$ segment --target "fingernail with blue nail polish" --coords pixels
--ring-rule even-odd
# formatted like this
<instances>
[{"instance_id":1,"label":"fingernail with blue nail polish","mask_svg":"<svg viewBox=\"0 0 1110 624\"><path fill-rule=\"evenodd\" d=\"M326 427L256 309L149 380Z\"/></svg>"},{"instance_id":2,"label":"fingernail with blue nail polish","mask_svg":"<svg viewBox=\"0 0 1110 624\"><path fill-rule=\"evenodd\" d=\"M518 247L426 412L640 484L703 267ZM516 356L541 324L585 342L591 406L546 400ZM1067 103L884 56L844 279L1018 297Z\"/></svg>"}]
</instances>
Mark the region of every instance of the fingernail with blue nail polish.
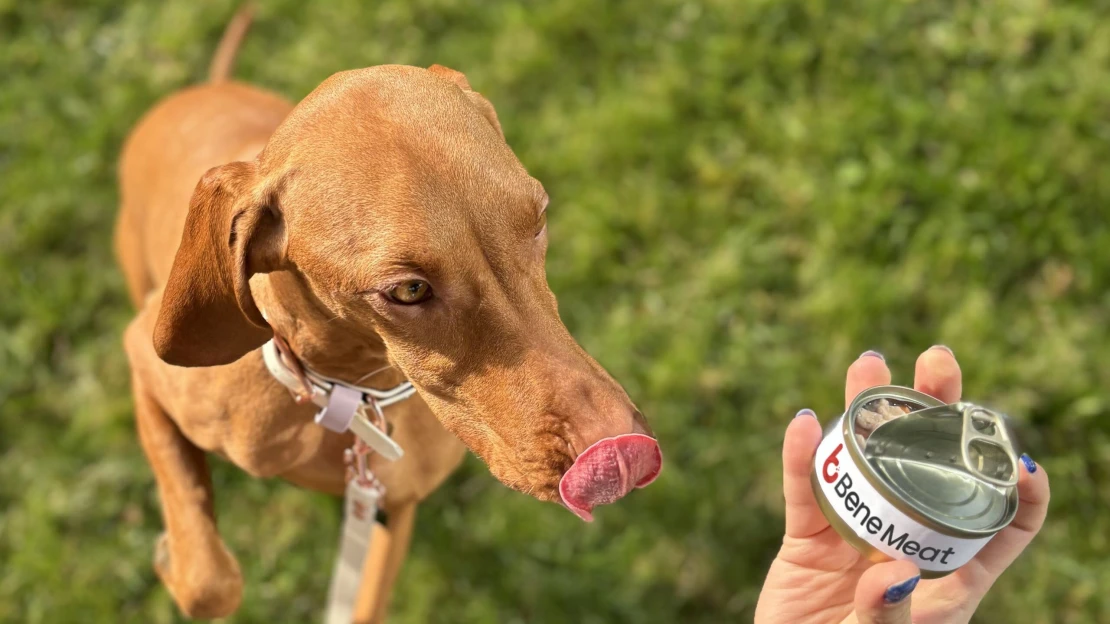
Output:
<instances>
[{"instance_id":1,"label":"fingernail with blue nail polish","mask_svg":"<svg viewBox=\"0 0 1110 624\"><path fill-rule=\"evenodd\" d=\"M869 350L864 352L859 356L860 358L867 357L874 357L879 359L885 361L885 359L882 354L873 350Z\"/></svg>"},{"instance_id":2,"label":"fingernail with blue nail polish","mask_svg":"<svg viewBox=\"0 0 1110 624\"><path fill-rule=\"evenodd\" d=\"M931 349L938 349L943 350L947 352L954 357L954 353L952 349L945 345L938 344L931 347Z\"/></svg>"},{"instance_id":3,"label":"fingernail with blue nail polish","mask_svg":"<svg viewBox=\"0 0 1110 624\"><path fill-rule=\"evenodd\" d=\"M914 590L920 580L919 575L899 583L889 586L884 593L884 601L888 604L898 603L906 599Z\"/></svg>"},{"instance_id":4,"label":"fingernail with blue nail polish","mask_svg":"<svg viewBox=\"0 0 1110 624\"><path fill-rule=\"evenodd\" d=\"M1035 473L1037 469L1037 465L1031 458L1028 454L1023 453L1020 457L1020 459L1026 469L1030 474Z\"/></svg>"},{"instance_id":5,"label":"fingernail with blue nail polish","mask_svg":"<svg viewBox=\"0 0 1110 624\"><path fill-rule=\"evenodd\" d=\"M806 408L801 410L796 413L795 418L806 416L816 418L815 413L810 409Z\"/></svg>"}]
</instances>

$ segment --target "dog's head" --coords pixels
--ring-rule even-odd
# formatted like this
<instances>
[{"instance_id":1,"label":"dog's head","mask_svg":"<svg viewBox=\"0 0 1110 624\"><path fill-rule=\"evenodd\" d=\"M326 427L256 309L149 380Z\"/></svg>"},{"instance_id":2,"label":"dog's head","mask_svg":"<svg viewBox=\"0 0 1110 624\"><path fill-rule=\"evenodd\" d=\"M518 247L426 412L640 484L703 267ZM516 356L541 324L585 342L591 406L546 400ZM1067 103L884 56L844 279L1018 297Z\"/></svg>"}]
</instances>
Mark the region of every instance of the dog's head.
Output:
<instances>
[{"instance_id":1,"label":"dog's head","mask_svg":"<svg viewBox=\"0 0 1110 624\"><path fill-rule=\"evenodd\" d=\"M250 276L284 270L294 274L305 295L356 331L380 337L393 364L411 380L440 421L488 464L495 476L507 485L546 500L560 501L586 520L595 505L609 503L656 478L662 456L643 419L619 384L575 342L561 321L545 272L547 195L538 181L530 177L505 141L493 107L453 69L387 66L336 74L303 100L280 126L256 161L231 163L209 171L195 188L181 244L165 289L153 342L160 357L173 365L206 366L230 363L272 336L251 294Z\"/></svg>"}]
</instances>

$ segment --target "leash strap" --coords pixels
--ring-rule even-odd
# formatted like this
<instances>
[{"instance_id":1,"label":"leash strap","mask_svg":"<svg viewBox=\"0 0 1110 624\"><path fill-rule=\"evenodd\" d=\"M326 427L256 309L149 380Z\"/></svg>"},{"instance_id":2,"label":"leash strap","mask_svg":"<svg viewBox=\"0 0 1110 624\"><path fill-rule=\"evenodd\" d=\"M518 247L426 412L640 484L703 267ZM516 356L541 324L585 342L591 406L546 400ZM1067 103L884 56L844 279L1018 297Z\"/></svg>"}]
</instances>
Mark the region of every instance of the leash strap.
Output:
<instances>
[{"instance_id":1,"label":"leash strap","mask_svg":"<svg viewBox=\"0 0 1110 624\"><path fill-rule=\"evenodd\" d=\"M378 489L367 485L356 477L348 482L345 498L345 516L341 533L339 551L333 571L328 597L325 624L351 624L355 605L358 598L363 568L373 532L380 494Z\"/></svg>"}]
</instances>

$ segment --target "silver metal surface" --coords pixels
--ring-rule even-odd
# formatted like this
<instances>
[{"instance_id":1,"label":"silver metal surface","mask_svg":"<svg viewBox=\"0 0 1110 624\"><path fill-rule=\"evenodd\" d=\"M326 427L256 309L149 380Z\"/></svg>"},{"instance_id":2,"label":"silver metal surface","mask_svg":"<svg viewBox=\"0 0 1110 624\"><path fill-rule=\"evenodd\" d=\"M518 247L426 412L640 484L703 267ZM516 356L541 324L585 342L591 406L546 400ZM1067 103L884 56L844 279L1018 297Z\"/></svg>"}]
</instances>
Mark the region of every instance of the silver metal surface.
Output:
<instances>
[{"instance_id":1,"label":"silver metal surface","mask_svg":"<svg viewBox=\"0 0 1110 624\"><path fill-rule=\"evenodd\" d=\"M899 500L913 508L926 522L968 536L993 534L1011 522L1017 508L1017 458L1005 426L998 414L967 401L950 405L926 406L878 425L867 438L861 453L880 481ZM857 407L862 408L883 397L877 396ZM894 391L895 399L905 400L904 392Z\"/></svg>"}]
</instances>

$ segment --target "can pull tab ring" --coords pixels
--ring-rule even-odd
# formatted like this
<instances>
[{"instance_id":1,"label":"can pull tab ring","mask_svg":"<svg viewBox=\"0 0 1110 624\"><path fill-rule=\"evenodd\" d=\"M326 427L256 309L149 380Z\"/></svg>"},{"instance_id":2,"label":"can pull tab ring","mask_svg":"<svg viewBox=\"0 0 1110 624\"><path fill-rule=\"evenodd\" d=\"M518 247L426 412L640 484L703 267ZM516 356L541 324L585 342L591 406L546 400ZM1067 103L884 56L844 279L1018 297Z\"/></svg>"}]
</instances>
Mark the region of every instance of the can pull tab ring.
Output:
<instances>
[{"instance_id":1,"label":"can pull tab ring","mask_svg":"<svg viewBox=\"0 0 1110 624\"><path fill-rule=\"evenodd\" d=\"M1018 460L1008 433L1008 429L999 414L981 406L966 402L959 402L952 406L962 415L961 453L963 462L969 473L986 482L1001 487L1014 487L1018 481Z\"/></svg>"}]
</instances>

